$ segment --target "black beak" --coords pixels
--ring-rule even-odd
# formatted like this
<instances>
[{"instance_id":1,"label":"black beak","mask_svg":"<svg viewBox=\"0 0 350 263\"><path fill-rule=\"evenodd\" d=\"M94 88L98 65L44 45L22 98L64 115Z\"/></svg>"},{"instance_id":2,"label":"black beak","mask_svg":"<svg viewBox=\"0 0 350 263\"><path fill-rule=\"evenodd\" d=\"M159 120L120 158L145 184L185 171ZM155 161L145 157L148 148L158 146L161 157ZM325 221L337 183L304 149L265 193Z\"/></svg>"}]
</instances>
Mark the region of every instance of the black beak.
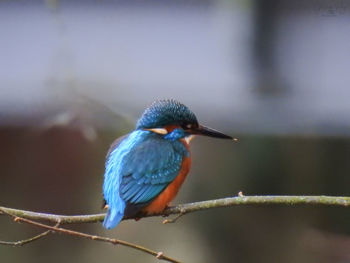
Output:
<instances>
[{"instance_id":1,"label":"black beak","mask_svg":"<svg viewBox=\"0 0 350 263\"><path fill-rule=\"evenodd\" d=\"M224 134L218 131L204 126L200 125L196 128L192 128L190 131L191 134L198 135L202 135L217 138L226 139L230 139L234 141L238 141L238 139Z\"/></svg>"}]
</instances>

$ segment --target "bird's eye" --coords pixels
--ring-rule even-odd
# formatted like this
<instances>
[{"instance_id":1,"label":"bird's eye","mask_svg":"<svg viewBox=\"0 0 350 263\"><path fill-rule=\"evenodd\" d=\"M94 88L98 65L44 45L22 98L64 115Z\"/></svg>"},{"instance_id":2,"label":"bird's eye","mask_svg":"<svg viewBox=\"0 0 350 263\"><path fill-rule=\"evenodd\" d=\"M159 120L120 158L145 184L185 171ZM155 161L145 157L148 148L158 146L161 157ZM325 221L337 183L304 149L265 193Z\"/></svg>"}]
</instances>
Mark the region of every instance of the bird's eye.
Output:
<instances>
[{"instance_id":1,"label":"bird's eye","mask_svg":"<svg viewBox=\"0 0 350 263\"><path fill-rule=\"evenodd\" d=\"M182 127L185 131L186 130L192 129L192 124L183 124Z\"/></svg>"}]
</instances>

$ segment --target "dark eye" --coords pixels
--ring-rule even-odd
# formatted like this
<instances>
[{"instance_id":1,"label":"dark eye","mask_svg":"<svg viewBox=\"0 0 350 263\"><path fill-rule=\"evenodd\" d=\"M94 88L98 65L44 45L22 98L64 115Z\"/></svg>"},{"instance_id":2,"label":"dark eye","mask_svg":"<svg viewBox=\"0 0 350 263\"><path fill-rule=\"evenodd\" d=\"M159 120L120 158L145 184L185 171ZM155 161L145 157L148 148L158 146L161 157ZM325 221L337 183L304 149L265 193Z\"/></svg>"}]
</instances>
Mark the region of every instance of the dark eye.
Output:
<instances>
[{"instance_id":1,"label":"dark eye","mask_svg":"<svg viewBox=\"0 0 350 263\"><path fill-rule=\"evenodd\" d=\"M192 129L193 125L188 123L186 124L181 125L181 127L185 130L187 130Z\"/></svg>"}]
</instances>

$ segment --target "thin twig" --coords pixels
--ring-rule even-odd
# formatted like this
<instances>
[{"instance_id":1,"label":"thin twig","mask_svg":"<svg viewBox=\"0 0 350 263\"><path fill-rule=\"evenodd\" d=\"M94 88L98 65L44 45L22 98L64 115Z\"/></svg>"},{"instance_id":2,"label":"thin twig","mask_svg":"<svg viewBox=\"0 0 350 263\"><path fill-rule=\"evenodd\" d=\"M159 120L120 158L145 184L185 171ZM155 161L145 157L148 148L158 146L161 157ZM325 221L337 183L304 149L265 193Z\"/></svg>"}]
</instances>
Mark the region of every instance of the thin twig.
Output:
<instances>
[{"instance_id":1,"label":"thin twig","mask_svg":"<svg viewBox=\"0 0 350 263\"><path fill-rule=\"evenodd\" d=\"M187 213L184 212L179 213L178 215L171 219L167 219L163 220L162 224L163 222L163 224L174 223L181 217Z\"/></svg>"},{"instance_id":2,"label":"thin twig","mask_svg":"<svg viewBox=\"0 0 350 263\"><path fill-rule=\"evenodd\" d=\"M22 240L14 241L1 241L0 239L0 245L6 245L10 246L19 247L35 241L46 236L53 231L51 230L47 230L43 232L30 238ZM59 223L58 223L53 227L58 227L59 225Z\"/></svg>"},{"instance_id":3,"label":"thin twig","mask_svg":"<svg viewBox=\"0 0 350 263\"><path fill-rule=\"evenodd\" d=\"M13 217L15 222L22 222L42 228L49 230L45 232L59 232L68 235L84 238L96 241L106 242L111 244L118 245L118 244L138 250L151 255L157 258L157 259L175 263L181 263L181 262L165 255L163 252L157 252L141 246L132 243L117 239L99 236L97 235L92 235L85 233L67 229L55 226L51 226L37 222L24 218L9 214L9 215Z\"/></svg>"},{"instance_id":4,"label":"thin twig","mask_svg":"<svg viewBox=\"0 0 350 263\"><path fill-rule=\"evenodd\" d=\"M162 212L148 215L137 215L136 217L126 218L124 219L131 219L154 216L168 216L172 214L179 214L183 213L187 214L193 212L223 207L257 205L287 205L294 206L307 205L320 206L343 207L350 207L350 197L332 196L238 196L236 197L231 197L213 200L183 204L168 208ZM94 223L103 221L105 215L104 213L88 215L77 215L73 216L49 214L9 208L0 206L0 213L8 213L16 216L33 220L43 220L56 223L60 221L61 224L88 223Z\"/></svg>"},{"instance_id":5,"label":"thin twig","mask_svg":"<svg viewBox=\"0 0 350 263\"><path fill-rule=\"evenodd\" d=\"M50 232L54 231L98 241L123 245L152 255L159 259L171 262L180 262L167 256L161 252L157 252L141 246L124 241L116 239L88 234L58 227L58 224L91 223L99 222L104 219L105 214L81 215L75 216L59 215L35 212L10 208L0 206L0 214L6 214L15 218L15 221L20 221L49 230L38 235L28 239L14 242L0 241L0 245L22 245L36 240L45 236ZM179 205L165 209L163 212L159 213L144 215L146 214L139 214L134 217L123 219L139 218L153 216L168 216L172 214L180 214L173 219L165 222L174 222L183 215L188 213L216 208L236 206L259 205L294 205L292 206L303 205L328 206L335 207L350 207L350 197L315 196L245 196L241 193L236 197L231 197ZM56 223L56 226L51 226L31 220L43 220Z\"/></svg>"}]
</instances>

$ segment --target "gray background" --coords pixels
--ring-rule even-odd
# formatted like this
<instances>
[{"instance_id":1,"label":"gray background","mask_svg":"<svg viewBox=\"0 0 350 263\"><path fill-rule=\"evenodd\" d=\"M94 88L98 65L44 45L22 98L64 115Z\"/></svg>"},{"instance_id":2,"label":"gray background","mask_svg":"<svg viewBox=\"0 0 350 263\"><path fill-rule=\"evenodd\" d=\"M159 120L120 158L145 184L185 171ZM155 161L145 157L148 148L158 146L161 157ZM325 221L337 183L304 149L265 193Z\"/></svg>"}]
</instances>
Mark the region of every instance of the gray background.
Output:
<instances>
[{"instance_id":1,"label":"gray background","mask_svg":"<svg viewBox=\"0 0 350 263\"><path fill-rule=\"evenodd\" d=\"M350 26L349 3L345 1L231 1L57 1L0 1L0 195L1 205L45 212L75 214L100 213L102 180L105 154L110 143L117 137L132 130L141 111L157 98L176 98L192 109L202 123L239 138L239 144L206 138L197 138L192 142L193 164L191 172L174 204L236 195L240 190L247 194L306 194L349 195L350 149L350 89ZM74 227L83 231L116 237L158 250L185 262L350 262L349 213L346 209L303 207L242 207L206 211L184 216L176 224L162 225L162 218L123 222L116 230L107 231L99 224ZM59 235L55 235L21 248L0 247L1 262L156 262L154 258L129 249ZM38 229L14 223L5 217L0 217L0 240L21 239L37 233Z\"/></svg>"}]
</instances>

